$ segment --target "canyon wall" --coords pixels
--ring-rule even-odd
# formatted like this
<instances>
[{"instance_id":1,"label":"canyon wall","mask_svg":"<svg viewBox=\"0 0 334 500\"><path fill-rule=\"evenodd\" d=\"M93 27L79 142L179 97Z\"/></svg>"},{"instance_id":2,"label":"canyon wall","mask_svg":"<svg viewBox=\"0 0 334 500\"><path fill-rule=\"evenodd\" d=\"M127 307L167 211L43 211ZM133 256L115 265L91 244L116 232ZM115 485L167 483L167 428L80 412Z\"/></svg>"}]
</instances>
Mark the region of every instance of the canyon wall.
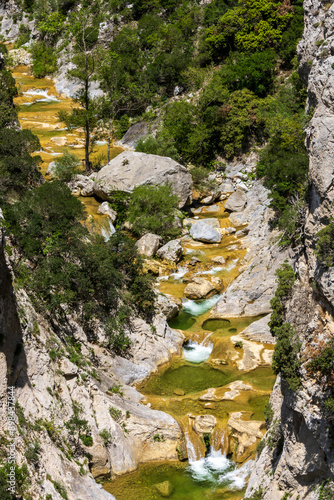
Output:
<instances>
[{"instance_id":1,"label":"canyon wall","mask_svg":"<svg viewBox=\"0 0 334 500\"><path fill-rule=\"evenodd\" d=\"M298 46L300 74L308 90L307 110L312 117L306 131L306 143L309 154L309 193L304 242L292 252L291 259L297 279L286 307L287 311L286 320L294 326L302 343L301 352L301 388L294 393L278 377L270 402L274 413L264 441L265 446L258 456L256 466L251 476L245 498L257 492L263 500L279 500L289 493L291 500L314 500L319 498L319 493L323 484L330 491L334 473L333 426L332 414L325 408L324 403L331 393L325 380L315 379L306 368L312 354L320 343L332 337L334 332L333 310L334 302L334 268L325 269L317 260L314 252L318 238L316 233L328 223L328 217L333 213L334 187L334 70L332 66L334 62L334 4L312 0L304 0L305 24L304 35Z\"/></svg>"}]
</instances>

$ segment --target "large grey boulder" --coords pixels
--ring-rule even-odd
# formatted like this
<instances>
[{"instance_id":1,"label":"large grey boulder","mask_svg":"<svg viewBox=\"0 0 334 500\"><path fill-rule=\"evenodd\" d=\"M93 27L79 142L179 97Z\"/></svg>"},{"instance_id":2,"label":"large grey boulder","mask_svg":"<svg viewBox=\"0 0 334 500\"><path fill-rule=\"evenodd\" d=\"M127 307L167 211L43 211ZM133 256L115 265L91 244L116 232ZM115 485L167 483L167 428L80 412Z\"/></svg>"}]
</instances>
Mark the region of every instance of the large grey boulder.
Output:
<instances>
[{"instance_id":1,"label":"large grey boulder","mask_svg":"<svg viewBox=\"0 0 334 500\"><path fill-rule=\"evenodd\" d=\"M217 227L212 227L212 225L208 223L208 220L205 221L200 221L196 223L192 226L190 230L190 234L194 240L200 241L208 243L221 243L222 236Z\"/></svg>"},{"instance_id":2,"label":"large grey boulder","mask_svg":"<svg viewBox=\"0 0 334 500\"><path fill-rule=\"evenodd\" d=\"M142 185L151 185L156 186L170 183L174 193L179 197L179 208L191 203L192 199L192 179L191 175L186 168L170 158L137 152L125 151L111 161L98 172L95 179L94 188L95 194L104 200L108 200L113 192L120 191L131 193L135 187Z\"/></svg>"},{"instance_id":3,"label":"large grey boulder","mask_svg":"<svg viewBox=\"0 0 334 500\"><path fill-rule=\"evenodd\" d=\"M238 188L228 199L225 204L225 209L232 212L240 212L244 209L247 202L247 197L244 191L240 188Z\"/></svg>"},{"instance_id":4,"label":"large grey boulder","mask_svg":"<svg viewBox=\"0 0 334 500\"><path fill-rule=\"evenodd\" d=\"M175 239L177 240L172 240L170 241L162 247L156 252L157 257L168 261L175 262L175 263L179 262L182 256L183 252L182 246L179 240Z\"/></svg>"},{"instance_id":5,"label":"large grey boulder","mask_svg":"<svg viewBox=\"0 0 334 500\"><path fill-rule=\"evenodd\" d=\"M151 233L147 233L138 240L135 245L137 248L138 253L147 257L153 257L159 248L162 244L163 241L161 237L157 235Z\"/></svg>"}]
</instances>

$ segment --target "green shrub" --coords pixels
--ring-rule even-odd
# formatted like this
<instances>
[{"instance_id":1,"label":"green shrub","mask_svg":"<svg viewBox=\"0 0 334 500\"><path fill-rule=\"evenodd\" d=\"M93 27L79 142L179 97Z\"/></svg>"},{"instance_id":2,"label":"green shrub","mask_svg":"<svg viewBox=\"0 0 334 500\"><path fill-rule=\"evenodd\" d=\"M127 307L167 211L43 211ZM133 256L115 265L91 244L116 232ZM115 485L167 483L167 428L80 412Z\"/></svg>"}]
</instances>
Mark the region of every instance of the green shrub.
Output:
<instances>
[{"instance_id":1,"label":"green shrub","mask_svg":"<svg viewBox=\"0 0 334 500\"><path fill-rule=\"evenodd\" d=\"M52 171L52 175L58 180L66 183L70 181L74 176L80 172L80 161L76 155L65 150L62 156L58 158L55 162L54 167Z\"/></svg>"},{"instance_id":2,"label":"green shrub","mask_svg":"<svg viewBox=\"0 0 334 500\"><path fill-rule=\"evenodd\" d=\"M25 44L29 42L30 38L31 31L30 30L28 27L22 24L21 23L19 30L19 35L15 44L15 47L18 48Z\"/></svg>"},{"instance_id":3,"label":"green shrub","mask_svg":"<svg viewBox=\"0 0 334 500\"><path fill-rule=\"evenodd\" d=\"M285 261L282 265L276 272L278 284L274 297L270 303L273 310L269 324L272 335L276 337L276 342L273 357L273 368L276 373L282 373L282 375L287 382L291 390L297 390L300 385L300 371L301 362L299 356L301 345L296 332L292 325L285 322L285 303L288 299L290 295L292 287L296 279L296 276L291 266Z\"/></svg>"},{"instance_id":4,"label":"green shrub","mask_svg":"<svg viewBox=\"0 0 334 500\"><path fill-rule=\"evenodd\" d=\"M128 219L132 226L132 232L137 236L142 236L146 233L153 233L162 237L165 242L171 239L175 238L181 234L180 228L175 225L175 216L178 205L178 197L174 194L170 185L150 186L143 185L135 188L130 198L128 210Z\"/></svg>"},{"instance_id":5,"label":"green shrub","mask_svg":"<svg viewBox=\"0 0 334 500\"><path fill-rule=\"evenodd\" d=\"M139 139L136 145L135 151L142 152L149 154L153 154L161 156L166 156L171 158L177 161L179 160L179 154L174 144L173 138L166 136L168 135L163 136L158 134L156 138L151 135L148 136L144 139Z\"/></svg>"},{"instance_id":6,"label":"green shrub","mask_svg":"<svg viewBox=\"0 0 334 500\"><path fill-rule=\"evenodd\" d=\"M12 495L8 488L8 479L11 466L10 462L5 462L1 468L0 466L0 496L1 500L13 500L13 498L17 498L18 496L22 498L26 496L29 483L29 478L28 469L26 464L24 464L20 467L17 465L15 465L15 491L16 495Z\"/></svg>"},{"instance_id":7,"label":"green shrub","mask_svg":"<svg viewBox=\"0 0 334 500\"><path fill-rule=\"evenodd\" d=\"M111 416L116 422L120 420L122 416L122 411L114 407L109 407L109 412Z\"/></svg>"},{"instance_id":8,"label":"green shrub","mask_svg":"<svg viewBox=\"0 0 334 500\"><path fill-rule=\"evenodd\" d=\"M326 227L319 231L316 235L318 239L316 246L315 253L317 257L321 264L328 268L332 267L334 263L334 224L330 218L330 223Z\"/></svg>"},{"instance_id":9,"label":"green shrub","mask_svg":"<svg viewBox=\"0 0 334 500\"><path fill-rule=\"evenodd\" d=\"M273 336L277 336L276 329L281 327L284 322L285 318L285 302L289 297L294 283L296 279L296 276L291 266L286 261L276 270L277 282L278 284L276 289L274 298L270 302L271 307L273 310L269 324L271 332Z\"/></svg>"},{"instance_id":10,"label":"green shrub","mask_svg":"<svg viewBox=\"0 0 334 500\"><path fill-rule=\"evenodd\" d=\"M245 497L245 499L243 500L262 500L264 493L263 488L261 487L255 491L250 497Z\"/></svg>"},{"instance_id":11,"label":"green shrub","mask_svg":"<svg viewBox=\"0 0 334 500\"><path fill-rule=\"evenodd\" d=\"M106 447L108 443L109 443L112 436L111 437L111 433L106 429L103 429L99 434L103 440Z\"/></svg>"},{"instance_id":12,"label":"green shrub","mask_svg":"<svg viewBox=\"0 0 334 500\"><path fill-rule=\"evenodd\" d=\"M266 422L267 427L269 426L272 421L274 414L274 412L270 404L270 402L268 402L265 406L264 410L264 414Z\"/></svg>"},{"instance_id":13,"label":"green shrub","mask_svg":"<svg viewBox=\"0 0 334 500\"><path fill-rule=\"evenodd\" d=\"M334 486L333 482L329 479L323 483L320 488L319 495L319 500L332 500L334 497Z\"/></svg>"},{"instance_id":14,"label":"green shrub","mask_svg":"<svg viewBox=\"0 0 334 500\"><path fill-rule=\"evenodd\" d=\"M80 438L82 442L85 446L89 447L93 445L93 439L91 435L87 434L83 435L80 435Z\"/></svg>"},{"instance_id":15,"label":"green shrub","mask_svg":"<svg viewBox=\"0 0 334 500\"><path fill-rule=\"evenodd\" d=\"M47 45L43 42L37 42L31 46L31 50L33 62L33 76L36 78L42 78L46 76L53 73L57 70L57 57L55 52L53 48Z\"/></svg>"},{"instance_id":16,"label":"green shrub","mask_svg":"<svg viewBox=\"0 0 334 500\"><path fill-rule=\"evenodd\" d=\"M275 373L281 373L288 384L290 389L294 391L298 389L301 386L300 373L301 362L299 356L301 345L296 332L291 324L287 323L284 323L275 330L276 340L275 348L273 356L273 362L272 366Z\"/></svg>"},{"instance_id":17,"label":"green shrub","mask_svg":"<svg viewBox=\"0 0 334 500\"><path fill-rule=\"evenodd\" d=\"M65 486L60 483L56 481L52 481L55 489L60 495L64 500L68 500L68 497L67 492Z\"/></svg>"}]
</instances>

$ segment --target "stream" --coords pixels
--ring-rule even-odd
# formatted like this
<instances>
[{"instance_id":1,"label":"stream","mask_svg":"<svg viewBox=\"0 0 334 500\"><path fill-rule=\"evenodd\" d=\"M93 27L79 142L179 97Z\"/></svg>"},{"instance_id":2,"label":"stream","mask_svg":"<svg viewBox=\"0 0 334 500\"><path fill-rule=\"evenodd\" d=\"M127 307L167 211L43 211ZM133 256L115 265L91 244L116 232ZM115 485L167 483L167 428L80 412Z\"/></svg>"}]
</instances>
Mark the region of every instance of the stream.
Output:
<instances>
[{"instance_id":1,"label":"stream","mask_svg":"<svg viewBox=\"0 0 334 500\"><path fill-rule=\"evenodd\" d=\"M182 308L178 316L170 321L170 327L181 330L185 336L182 356L174 356L171 362L160 367L157 372L137 387L144 397L142 403L171 414L179 423L185 436L184 446L189 461L140 464L137 471L117 477L114 481L105 482L103 487L119 500L158 500L163 498L154 485L169 480L173 491L168 497L175 500L240 500L243 496L248 476L253 465L256 445L238 458L231 446L227 430L227 423L232 412L243 412L242 417L248 420L264 420L264 407L268 400L275 378L271 369L264 359L258 367L250 371L239 371L236 364L244 355L243 348L236 348L231 340L232 336L238 334L257 318L210 319L210 311L220 297L218 293L206 300L198 301L186 299L183 294L186 284L192 276L207 278L214 276L222 279L224 291L239 274L242 259L247 251L240 248L240 239L231 234L223 237L221 244L208 244L196 242L189 238L183 238L184 256L176 271L168 275L159 277L156 284L158 291L182 300ZM59 110L70 110L73 100L58 95L52 81L48 79L34 79L25 65L14 68L13 74L19 87L20 95L14 101L19 107L19 119L22 127L31 129L40 139L42 149L39 153L42 159L41 172L48 179L46 173L49 163L54 160L66 149L76 154L81 160L84 156L83 137L79 131L67 131L56 117ZM197 415L213 415L217 422L208 445L193 429L192 422ZM91 221L108 238L108 217L97 214L98 202L93 198L81 198ZM221 228L231 227L223 202L218 202L215 213L210 206L202 209L195 218L215 217L219 219ZM234 396L224 396L230 389L227 385L238 380L251 387ZM93 159L106 154L107 144L103 140L94 147ZM227 262L223 265L215 263L210 259L222 255ZM189 265L190 259L194 256L201 260L194 267ZM215 390L215 398L208 397L208 389ZM113 148L112 158L123 149ZM264 346L271 351L273 346Z\"/></svg>"}]
</instances>

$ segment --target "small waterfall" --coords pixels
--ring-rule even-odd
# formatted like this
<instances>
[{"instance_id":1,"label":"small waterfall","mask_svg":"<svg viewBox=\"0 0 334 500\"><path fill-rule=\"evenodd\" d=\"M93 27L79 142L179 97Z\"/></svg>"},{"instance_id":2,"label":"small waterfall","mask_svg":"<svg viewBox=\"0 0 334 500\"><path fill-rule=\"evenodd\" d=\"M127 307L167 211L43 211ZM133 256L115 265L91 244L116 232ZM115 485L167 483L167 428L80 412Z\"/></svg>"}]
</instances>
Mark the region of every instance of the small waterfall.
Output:
<instances>
[{"instance_id":1,"label":"small waterfall","mask_svg":"<svg viewBox=\"0 0 334 500\"><path fill-rule=\"evenodd\" d=\"M198 364L204 362L209 358L211 353L213 349L213 345L211 342L208 346L204 346L203 343L199 344L195 341L189 340L183 347L183 356L187 361Z\"/></svg>"},{"instance_id":2,"label":"small waterfall","mask_svg":"<svg viewBox=\"0 0 334 500\"><path fill-rule=\"evenodd\" d=\"M116 232L116 230L112 223L110 219L108 220L109 224L109 227L102 226L101 229L101 233L104 238L105 242L109 241L110 237Z\"/></svg>"},{"instance_id":3,"label":"small waterfall","mask_svg":"<svg viewBox=\"0 0 334 500\"><path fill-rule=\"evenodd\" d=\"M196 451L194 445L191 440L188 432L185 432L184 437L185 435L185 441L188 459L190 463L195 461L197 460L197 456Z\"/></svg>"},{"instance_id":4,"label":"small waterfall","mask_svg":"<svg viewBox=\"0 0 334 500\"><path fill-rule=\"evenodd\" d=\"M183 310L188 313L194 316L199 316L205 313L211 309L217 302L221 296L218 294L210 298L210 299L198 301L188 299L184 299L182 300Z\"/></svg>"}]
</instances>

